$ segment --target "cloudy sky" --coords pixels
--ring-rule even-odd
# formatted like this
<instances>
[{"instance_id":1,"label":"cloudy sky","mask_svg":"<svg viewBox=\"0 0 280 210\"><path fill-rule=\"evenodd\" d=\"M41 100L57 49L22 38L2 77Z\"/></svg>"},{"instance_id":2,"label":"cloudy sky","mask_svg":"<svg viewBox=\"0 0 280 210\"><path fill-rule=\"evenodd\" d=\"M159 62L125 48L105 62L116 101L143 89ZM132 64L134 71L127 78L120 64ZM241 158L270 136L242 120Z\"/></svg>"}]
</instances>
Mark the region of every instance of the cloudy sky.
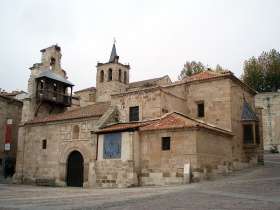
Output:
<instances>
[{"instance_id":1,"label":"cloudy sky","mask_svg":"<svg viewBox=\"0 0 280 210\"><path fill-rule=\"evenodd\" d=\"M131 81L153 78L168 74L172 80L176 79L186 60L196 60L213 67L219 64L234 72L237 76L241 75L244 60L252 56L258 56L261 52L274 48L280 52L280 0L153 0L47 0L0 0L0 54L0 88L8 90L20 89L26 90L30 71L28 68L34 63L40 62L40 50L56 43L62 48L62 66L67 72L70 80L76 84L75 90L95 85L96 61L106 62L109 58L114 36L117 41L117 51L120 57L120 62L131 64Z\"/></svg>"}]
</instances>

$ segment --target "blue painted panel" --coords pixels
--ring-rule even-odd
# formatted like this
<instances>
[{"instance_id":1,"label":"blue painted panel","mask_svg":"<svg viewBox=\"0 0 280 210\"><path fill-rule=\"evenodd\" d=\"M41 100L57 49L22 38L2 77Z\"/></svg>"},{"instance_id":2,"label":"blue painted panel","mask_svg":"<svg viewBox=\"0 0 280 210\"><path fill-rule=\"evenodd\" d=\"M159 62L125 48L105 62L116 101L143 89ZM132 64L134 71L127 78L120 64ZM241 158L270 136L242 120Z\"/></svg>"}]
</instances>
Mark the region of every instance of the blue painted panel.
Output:
<instances>
[{"instance_id":1,"label":"blue painted panel","mask_svg":"<svg viewBox=\"0 0 280 210\"><path fill-rule=\"evenodd\" d=\"M121 133L112 133L110 134L106 134L104 135L103 150L103 158L106 159L116 159L121 158Z\"/></svg>"}]
</instances>

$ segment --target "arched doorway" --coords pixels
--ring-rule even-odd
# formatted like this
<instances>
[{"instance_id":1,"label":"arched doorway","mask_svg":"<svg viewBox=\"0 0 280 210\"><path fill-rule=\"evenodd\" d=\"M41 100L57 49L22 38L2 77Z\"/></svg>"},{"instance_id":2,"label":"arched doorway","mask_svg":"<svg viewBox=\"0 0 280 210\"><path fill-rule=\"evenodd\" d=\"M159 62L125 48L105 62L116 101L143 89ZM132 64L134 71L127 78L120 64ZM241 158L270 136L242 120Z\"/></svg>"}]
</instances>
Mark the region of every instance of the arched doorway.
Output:
<instances>
[{"instance_id":1,"label":"arched doorway","mask_svg":"<svg viewBox=\"0 0 280 210\"><path fill-rule=\"evenodd\" d=\"M72 151L68 157L67 166L67 186L80 187L84 186L83 185L83 179L84 165L84 161L82 156L80 152L76 151Z\"/></svg>"}]
</instances>

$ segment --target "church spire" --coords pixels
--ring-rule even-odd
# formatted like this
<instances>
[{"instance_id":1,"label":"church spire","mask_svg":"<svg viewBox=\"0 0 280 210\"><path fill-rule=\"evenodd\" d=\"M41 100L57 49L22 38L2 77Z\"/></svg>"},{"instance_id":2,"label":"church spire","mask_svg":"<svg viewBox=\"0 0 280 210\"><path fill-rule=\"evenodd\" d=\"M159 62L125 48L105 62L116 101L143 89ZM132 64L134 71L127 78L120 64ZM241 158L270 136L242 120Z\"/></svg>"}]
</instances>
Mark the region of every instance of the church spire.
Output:
<instances>
[{"instance_id":1,"label":"church spire","mask_svg":"<svg viewBox=\"0 0 280 210\"><path fill-rule=\"evenodd\" d=\"M115 45L116 41L114 38L114 41L111 53L109 61L111 63L115 61L115 59L118 59L118 56L116 50L116 46Z\"/></svg>"}]
</instances>

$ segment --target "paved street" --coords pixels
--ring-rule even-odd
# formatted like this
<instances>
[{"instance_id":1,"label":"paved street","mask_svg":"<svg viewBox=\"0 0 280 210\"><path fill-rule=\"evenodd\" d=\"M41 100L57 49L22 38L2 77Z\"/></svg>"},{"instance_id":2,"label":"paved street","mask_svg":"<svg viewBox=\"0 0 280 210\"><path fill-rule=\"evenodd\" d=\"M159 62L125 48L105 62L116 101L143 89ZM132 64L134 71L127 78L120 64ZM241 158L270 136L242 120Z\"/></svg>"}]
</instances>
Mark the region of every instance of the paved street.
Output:
<instances>
[{"instance_id":1,"label":"paved street","mask_svg":"<svg viewBox=\"0 0 280 210\"><path fill-rule=\"evenodd\" d=\"M148 187L121 189L91 189L69 188L58 188L0 184L0 209L26 209L30 210L34 209L38 210L45 209L87 209L102 209L119 210L124 209L128 210L133 209L181 209L194 210L211 209L215 210L226 209L251 210L280 209L280 154L275 155L266 155L266 165L251 169L247 169L240 172L236 172L229 176L215 181L210 181L181 186L161 187Z\"/></svg>"}]
</instances>

